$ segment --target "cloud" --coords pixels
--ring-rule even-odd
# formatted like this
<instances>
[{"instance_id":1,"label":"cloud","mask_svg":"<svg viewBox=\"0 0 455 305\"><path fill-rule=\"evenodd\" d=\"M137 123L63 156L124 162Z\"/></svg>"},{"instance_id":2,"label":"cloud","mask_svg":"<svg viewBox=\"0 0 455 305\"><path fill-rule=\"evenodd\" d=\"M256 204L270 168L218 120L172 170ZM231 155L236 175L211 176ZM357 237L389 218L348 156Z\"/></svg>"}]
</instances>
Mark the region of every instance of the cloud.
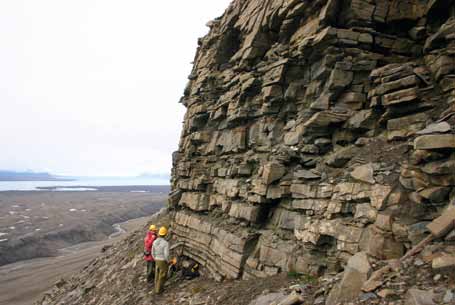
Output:
<instances>
[{"instance_id":1,"label":"cloud","mask_svg":"<svg viewBox=\"0 0 455 305\"><path fill-rule=\"evenodd\" d=\"M222 14L230 1L226 0L197 1L93 0L70 1L66 0L16 0L0 2L0 72L0 103L1 107L0 134L3 151L0 155L0 168L44 170L75 175L100 175L104 174L129 175L145 172L165 173L170 171L172 151L176 150L185 109L178 102L186 84L199 37L207 33L206 22Z\"/></svg>"}]
</instances>

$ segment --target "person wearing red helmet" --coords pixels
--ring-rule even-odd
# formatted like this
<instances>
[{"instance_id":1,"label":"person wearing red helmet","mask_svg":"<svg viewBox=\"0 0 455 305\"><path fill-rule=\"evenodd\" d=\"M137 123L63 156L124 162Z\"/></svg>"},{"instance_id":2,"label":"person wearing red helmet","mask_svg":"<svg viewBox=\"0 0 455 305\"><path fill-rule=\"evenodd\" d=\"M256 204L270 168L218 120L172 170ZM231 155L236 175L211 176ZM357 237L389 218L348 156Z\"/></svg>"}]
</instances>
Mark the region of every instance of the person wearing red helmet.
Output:
<instances>
[{"instance_id":1,"label":"person wearing red helmet","mask_svg":"<svg viewBox=\"0 0 455 305\"><path fill-rule=\"evenodd\" d=\"M145 238L144 239L144 260L146 261L147 265L147 270L146 275L147 281L148 283L152 283L154 279L155 267L155 261L151 253L153 244L157 237L157 230L156 226L152 224L150 226Z\"/></svg>"}]
</instances>

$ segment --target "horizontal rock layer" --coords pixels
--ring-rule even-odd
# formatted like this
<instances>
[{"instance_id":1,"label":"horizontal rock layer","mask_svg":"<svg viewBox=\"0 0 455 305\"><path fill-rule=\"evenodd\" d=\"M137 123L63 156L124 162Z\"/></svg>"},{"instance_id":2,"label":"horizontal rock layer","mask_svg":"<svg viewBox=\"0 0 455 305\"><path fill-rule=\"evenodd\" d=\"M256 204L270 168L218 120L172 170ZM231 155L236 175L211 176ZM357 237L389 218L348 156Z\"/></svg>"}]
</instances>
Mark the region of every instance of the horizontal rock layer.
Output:
<instances>
[{"instance_id":1,"label":"horizontal rock layer","mask_svg":"<svg viewBox=\"0 0 455 305\"><path fill-rule=\"evenodd\" d=\"M183 244L184 253L201 262L217 279L264 276L284 271L321 273L327 270L337 271L357 252L379 259L397 258L427 234L426 224L435 218L454 197L455 133L455 28L454 9L442 9L444 1L374 1L358 0L276 1L234 0L222 17L208 23L210 33L200 40L194 66L181 102L187 107L178 151L173 154L172 191L168 205L174 212L173 231Z\"/></svg>"}]
</instances>

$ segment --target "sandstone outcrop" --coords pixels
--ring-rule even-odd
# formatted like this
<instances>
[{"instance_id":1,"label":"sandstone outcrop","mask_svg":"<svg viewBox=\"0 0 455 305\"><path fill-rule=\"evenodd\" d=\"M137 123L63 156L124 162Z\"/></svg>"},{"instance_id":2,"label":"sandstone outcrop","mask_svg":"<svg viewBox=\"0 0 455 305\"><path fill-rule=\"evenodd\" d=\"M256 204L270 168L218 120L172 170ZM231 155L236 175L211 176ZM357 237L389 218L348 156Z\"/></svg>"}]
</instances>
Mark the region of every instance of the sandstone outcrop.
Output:
<instances>
[{"instance_id":1,"label":"sandstone outcrop","mask_svg":"<svg viewBox=\"0 0 455 305\"><path fill-rule=\"evenodd\" d=\"M234 0L222 17L209 22L210 34L200 39L193 70L181 101L187 108L179 148L174 154L172 174L172 192L168 204L173 213L173 231L177 239L183 242L183 253L203 264L216 279L262 277L286 271L320 274L327 271L340 272L346 263L352 274L358 272L365 281L367 274L349 266L349 262L361 252L365 259L397 259L428 234L427 224L439 216L445 207L455 200L455 10L453 1L429 0L388 1L348 0L284 1ZM353 290L360 291L360 282Z\"/></svg>"}]
</instances>

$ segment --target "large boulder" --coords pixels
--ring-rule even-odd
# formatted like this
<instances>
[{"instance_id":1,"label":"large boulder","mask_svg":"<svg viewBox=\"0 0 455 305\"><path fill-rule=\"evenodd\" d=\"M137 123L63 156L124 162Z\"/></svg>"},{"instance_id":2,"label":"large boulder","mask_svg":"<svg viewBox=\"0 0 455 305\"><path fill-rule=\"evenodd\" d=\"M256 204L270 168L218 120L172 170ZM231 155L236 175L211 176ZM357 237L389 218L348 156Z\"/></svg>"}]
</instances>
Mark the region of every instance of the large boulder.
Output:
<instances>
[{"instance_id":1,"label":"large boulder","mask_svg":"<svg viewBox=\"0 0 455 305\"><path fill-rule=\"evenodd\" d=\"M414 149L419 149L426 150L437 149L448 148L455 149L455 134L442 134L438 135L426 135L420 136L414 140Z\"/></svg>"},{"instance_id":2,"label":"large boulder","mask_svg":"<svg viewBox=\"0 0 455 305\"><path fill-rule=\"evenodd\" d=\"M451 129L451 125L446 122L442 122L438 123L434 123L427 126L426 128L419 131L415 134L421 135L424 135L438 133L445 133L450 131Z\"/></svg>"},{"instance_id":3,"label":"large boulder","mask_svg":"<svg viewBox=\"0 0 455 305\"><path fill-rule=\"evenodd\" d=\"M435 305L437 304L433 301L434 293L431 291L427 291L416 289L412 288L414 289L409 289L407 294L406 296L405 305Z\"/></svg>"},{"instance_id":4,"label":"large boulder","mask_svg":"<svg viewBox=\"0 0 455 305\"><path fill-rule=\"evenodd\" d=\"M436 257L432 261L432 269L436 272L446 272L450 274L454 272L455 270L455 256L453 255L444 255Z\"/></svg>"},{"instance_id":5,"label":"large boulder","mask_svg":"<svg viewBox=\"0 0 455 305\"><path fill-rule=\"evenodd\" d=\"M249 303L249 305L265 305L276 304L285 299L287 295L282 292L274 292L272 293L264 294L259 296Z\"/></svg>"},{"instance_id":6,"label":"large boulder","mask_svg":"<svg viewBox=\"0 0 455 305\"><path fill-rule=\"evenodd\" d=\"M365 252L359 252L350 258L345 269L342 280L332 289L326 301L326 305L335 305L344 302L351 301L357 298L361 292L361 288L370 275L372 271L368 258Z\"/></svg>"},{"instance_id":7,"label":"large boulder","mask_svg":"<svg viewBox=\"0 0 455 305\"><path fill-rule=\"evenodd\" d=\"M367 165L363 165L355 167L353 171L351 173L351 177L357 180L371 184L375 184L374 176L373 178L374 170L372 164L365 164Z\"/></svg>"},{"instance_id":8,"label":"large boulder","mask_svg":"<svg viewBox=\"0 0 455 305\"><path fill-rule=\"evenodd\" d=\"M443 236L452 230L454 226L455 222L455 208L449 208L444 211L440 216L427 225L428 230L436 237L440 237Z\"/></svg>"},{"instance_id":9,"label":"large boulder","mask_svg":"<svg viewBox=\"0 0 455 305\"><path fill-rule=\"evenodd\" d=\"M286 172L286 167L280 163L276 162L270 162L263 167L262 177L263 181L266 185L268 185L278 180L282 177L283 177Z\"/></svg>"}]
</instances>

